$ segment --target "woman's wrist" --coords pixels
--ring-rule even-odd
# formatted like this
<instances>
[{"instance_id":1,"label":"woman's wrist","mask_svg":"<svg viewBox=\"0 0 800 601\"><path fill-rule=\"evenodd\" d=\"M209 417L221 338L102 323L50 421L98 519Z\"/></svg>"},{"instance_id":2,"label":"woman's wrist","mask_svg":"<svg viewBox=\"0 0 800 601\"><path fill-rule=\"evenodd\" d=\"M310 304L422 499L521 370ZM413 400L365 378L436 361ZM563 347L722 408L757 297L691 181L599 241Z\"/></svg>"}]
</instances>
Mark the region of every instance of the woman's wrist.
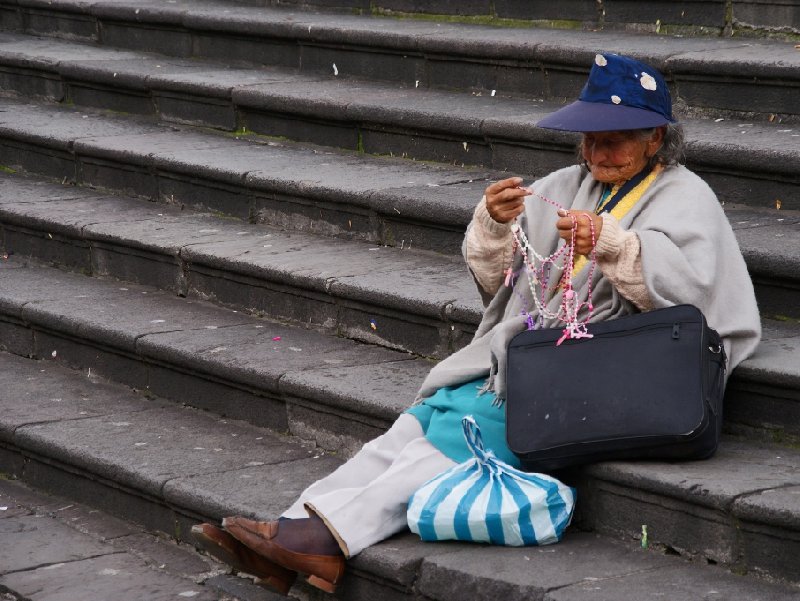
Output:
<instances>
[{"instance_id":1,"label":"woman's wrist","mask_svg":"<svg viewBox=\"0 0 800 601\"><path fill-rule=\"evenodd\" d=\"M512 222L505 223L501 223L494 220L489 213L486 206L486 198L484 195L476 207L473 216L474 221L480 224L486 232L496 237L503 237L507 236L511 229Z\"/></svg>"}]
</instances>

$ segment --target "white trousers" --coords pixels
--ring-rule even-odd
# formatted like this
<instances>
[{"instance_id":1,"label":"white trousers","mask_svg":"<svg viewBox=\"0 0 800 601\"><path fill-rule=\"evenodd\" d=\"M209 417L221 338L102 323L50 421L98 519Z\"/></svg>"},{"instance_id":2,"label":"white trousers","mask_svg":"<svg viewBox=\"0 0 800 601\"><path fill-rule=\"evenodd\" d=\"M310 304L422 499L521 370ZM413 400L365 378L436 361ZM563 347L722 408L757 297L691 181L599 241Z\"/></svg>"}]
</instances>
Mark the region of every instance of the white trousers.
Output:
<instances>
[{"instance_id":1,"label":"white trousers","mask_svg":"<svg viewBox=\"0 0 800 601\"><path fill-rule=\"evenodd\" d=\"M312 484L282 516L288 518L308 518L308 509L321 517L334 534L347 557L352 557L365 548L387 538L405 528L407 524L406 515L408 498L424 483L456 464L428 442L417 419L410 414L402 414L385 434L365 444L357 454L328 476Z\"/></svg>"}]
</instances>

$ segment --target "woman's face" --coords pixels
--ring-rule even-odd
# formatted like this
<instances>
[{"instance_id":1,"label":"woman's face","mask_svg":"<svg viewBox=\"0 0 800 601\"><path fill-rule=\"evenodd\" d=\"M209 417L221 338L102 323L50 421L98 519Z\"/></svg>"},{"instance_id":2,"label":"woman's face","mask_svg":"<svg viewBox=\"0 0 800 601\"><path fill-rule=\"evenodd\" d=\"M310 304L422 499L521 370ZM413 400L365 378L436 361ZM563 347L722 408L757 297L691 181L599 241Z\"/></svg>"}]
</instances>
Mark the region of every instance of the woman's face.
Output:
<instances>
[{"instance_id":1,"label":"woman's face","mask_svg":"<svg viewBox=\"0 0 800 601\"><path fill-rule=\"evenodd\" d=\"M592 132L584 134L581 148L582 156L589 167L594 179L603 183L614 184L620 184L630 179L642 170L650 159L660 147L663 139L664 128L656 128L651 136L643 138L639 130L630 131Z\"/></svg>"}]
</instances>

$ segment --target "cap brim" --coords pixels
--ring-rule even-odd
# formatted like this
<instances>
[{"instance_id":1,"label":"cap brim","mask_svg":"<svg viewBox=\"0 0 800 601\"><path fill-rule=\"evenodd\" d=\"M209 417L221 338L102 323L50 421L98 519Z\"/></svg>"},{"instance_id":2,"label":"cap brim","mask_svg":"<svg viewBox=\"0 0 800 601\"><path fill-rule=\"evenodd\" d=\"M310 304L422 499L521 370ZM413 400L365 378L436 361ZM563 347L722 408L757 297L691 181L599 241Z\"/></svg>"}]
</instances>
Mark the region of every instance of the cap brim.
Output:
<instances>
[{"instance_id":1,"label":"cap brim","mask_svg":"<svg viewBox=\"0 0 800 601\"><path fill-rule=\"evenodd\" d=\"M658 113L644 109L620 105L582 101L578 100L554 112L539 121L536 125L543 128L566 131L581 132L615 131L650 128L666 125L672 121Z\"/></svg>"}]
</instances>

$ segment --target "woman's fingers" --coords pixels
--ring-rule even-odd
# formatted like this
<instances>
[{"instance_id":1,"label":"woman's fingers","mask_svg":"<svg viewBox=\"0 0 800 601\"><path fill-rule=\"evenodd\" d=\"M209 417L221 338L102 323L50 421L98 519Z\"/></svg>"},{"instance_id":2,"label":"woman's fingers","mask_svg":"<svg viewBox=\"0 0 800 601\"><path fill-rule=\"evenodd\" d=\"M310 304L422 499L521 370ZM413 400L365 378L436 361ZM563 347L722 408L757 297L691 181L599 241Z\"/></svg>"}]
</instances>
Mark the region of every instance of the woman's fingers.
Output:
<instances>
[{"instance_id":1,"label":"woman's fingers","mask_svg":"<svg viewBox=\"0 0 800 601\"><path fill-rule=\"evenodd\" d=\"M598 237L602 228L602 219L595 214L584 211L568 211L566 217L562 217L555 223L560 237L566 241L572 240L574 227L575 245L575 251L579 254L587 255L590 254L596 243Z\"/></svg>"},{"instance_id":2,"label":"woman's fingers","mask_svg":"<svg viewBox=\"0 0 800 601\"><path fill-rule=\"evenodd\" d=\"M512 220L524 211L524 198L530 194L529 190L519 187L522 183L523 179L516 177L512 177L494 183L487 187L485 192L486 200L486 208L493 220L502 223L506 223Z\"/></svg>"}]
</instances>

